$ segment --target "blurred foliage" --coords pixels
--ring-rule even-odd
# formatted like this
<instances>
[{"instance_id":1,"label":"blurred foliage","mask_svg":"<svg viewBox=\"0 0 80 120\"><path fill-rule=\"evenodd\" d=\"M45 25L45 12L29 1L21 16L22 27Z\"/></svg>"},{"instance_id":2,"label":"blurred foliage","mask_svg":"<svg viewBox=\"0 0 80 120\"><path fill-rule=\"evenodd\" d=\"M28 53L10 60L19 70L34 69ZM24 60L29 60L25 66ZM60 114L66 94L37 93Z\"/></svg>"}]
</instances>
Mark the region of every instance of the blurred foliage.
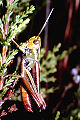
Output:
<instances>
[{"instance_id":1,"label":"blurred foliage","mask_svg":"<svg viewBox=\"0 0 80 120\"><path fill-rule=\"evenodd\" d=\"M61 109L61 116L62 114L61 120L80 120L80 97L79 99L80 95L80 83L77 90L77 91L74 92L73 95L75 99L72 100L72 102L69 102L71 103L66 106L65 107L62 111Z\"/></svg>"},{"instance_id":2,"label":"blurred foliage","mask_svg":"<svg viewBox=\"0 0 80 120\"><path fill-rule=\"evenodd\" d=\"M45 54L45 49L43 48L41 49L41 53L40 57L41 61L40 68L40 74L41 74L40 78L40 82L44 82L47 83L52 82L53 84L56 80L55 76L54 78L54 73L58 72L57 71L57 66L59 61L63 59L72 52L75 48L75 46L74 46L70 48L68 49L70 50L64 50L60 55L59 50L61 46L60 42L57 46L54 46L52 51L49 50L46 58L45 56L44 58ZM52 93L56 90L57 90L59 89L59 85L58 87L53 87L52 85L52 87L47 89L45 88L41 88L41 91L44 97L46 97L47 94Z\"/></svg>"}]
</instances>

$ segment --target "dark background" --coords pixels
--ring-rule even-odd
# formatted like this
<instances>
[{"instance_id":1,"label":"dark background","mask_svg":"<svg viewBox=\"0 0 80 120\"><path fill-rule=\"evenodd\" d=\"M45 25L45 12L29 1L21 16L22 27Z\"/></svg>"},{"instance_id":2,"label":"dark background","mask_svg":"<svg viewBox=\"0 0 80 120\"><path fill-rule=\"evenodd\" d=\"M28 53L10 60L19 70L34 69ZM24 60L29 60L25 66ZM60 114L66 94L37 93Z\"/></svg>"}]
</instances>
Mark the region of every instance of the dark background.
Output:
<instances>
[{"instance_id":1,"label":"dark background","mask_svg":"<svg viewBox=\"0 0 80 120\"><path fill-rule=\"evenodd\" d=\"M46 111L44 111L41 113L30 113L25 110L22 104L22 102L17 102L19 101L14 102L14 101L10 103L9 101L6 101L4 105L3 104L3 108L7 108L15 102L19 110L15 112L11 113L7 113L9 114L1 119L5 120L16 120L20 119L27 120L25 119L34 120L51 120L54 118L55 114L55 112L52 116L52 110L56 107L57 103L61 100L61 102L57 110L64 110L64 115L62 116L67 116L69 112L68 110L68 113L65 113L65 107L73 101L73 99L76 99L74 95L74 92L77 91L78 85L73 82L72 77L70 74L70 70L80 64L80 2L78 7L76 4L77 0L33 0L30 3L34 5L36 9L32 17L32 19L26 30L25 30L18 36L19 42L22 42L23 35L24 37L24 42L34 35L38 35L38 34L44 23L47 16L52 8L54 8L54 10L49 20L48 24L43 31L40 36L42 40L41 42L43 47L46 49L46 55L48 51L48 50L52 50L53 46L59 44L57 43L61 43L61 47L59 52L60 54L63 50L67 50L74 45L78 46L77 47L77 49L72 52L71 55L67 56L69 57L65 67L64 66L64 61L65 59L59 62L57 68L58 68L58 72L54 75L57 77L57 83L55 84L59 84L61 87L60 91L56 91L55 93L51 94L48 96L49 98L47 102L48 103ZM71 82L74 84L72 89L68 90L62 100L61 96L64 90L64 86L68 84L70 82ZM71 109L75 108L77 103L76 101L75 103L75 107L74 105ZM69 14L72 10L72 15L71 13L69 17ZM67 33L66 35L66 30L67 29ZM48 30L48 31L46 30L47 28ZM70 8L71 5L71 10ZM67 27L69 28L68 30ZM28 37L27 35L28 33ZM71 24L68 24L69 23ZM46 36L48 37L45 37Z\"/></svg>"}]
</instances>

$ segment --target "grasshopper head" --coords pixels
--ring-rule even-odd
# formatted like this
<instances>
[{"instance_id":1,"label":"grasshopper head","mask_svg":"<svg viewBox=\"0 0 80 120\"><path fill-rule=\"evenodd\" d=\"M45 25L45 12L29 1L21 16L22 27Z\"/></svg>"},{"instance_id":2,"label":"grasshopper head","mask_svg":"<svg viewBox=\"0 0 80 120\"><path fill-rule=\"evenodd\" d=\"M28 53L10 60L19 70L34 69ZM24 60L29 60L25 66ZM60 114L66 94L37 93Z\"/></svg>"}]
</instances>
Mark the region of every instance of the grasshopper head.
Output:
<instances>
[{"instance_id":1,"label":"grasshopper head","mask_svg":"<svg viewBox=\"0 0 80 120\"><path fill-rule=\"evenodd\" d=\"M41 44L41 38L38 36L34 36L30 38L27 45L27 48L31 49L35 49L40 48Z\"/></svg>"},{"instance_id":2,"label":"grasshopper head","mask_svg":"<svg viewBox=\"0 0 80 120\"><path fill-rule=\"evenodd\" d=\"M32 37L27 41L25 49L26 56L33 59L37 59L40 57L40 50L41 42L41 38L38 36L34 36ZM38 58L36 58L36 57L37 57Z\"/></svg>"}]
</instances>

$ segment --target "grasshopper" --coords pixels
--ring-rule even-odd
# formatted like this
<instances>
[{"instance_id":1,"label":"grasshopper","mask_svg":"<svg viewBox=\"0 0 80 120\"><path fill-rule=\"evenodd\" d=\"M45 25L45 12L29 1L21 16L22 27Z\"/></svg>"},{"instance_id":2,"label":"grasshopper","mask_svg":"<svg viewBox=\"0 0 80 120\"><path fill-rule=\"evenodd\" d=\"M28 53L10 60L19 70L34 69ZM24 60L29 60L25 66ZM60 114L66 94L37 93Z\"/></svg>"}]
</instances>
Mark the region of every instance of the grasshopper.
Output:
<instances>
[{"instance_id":1,"label":"grasshopper","mask_svg":"<svg viewBox=\"0 0 80 120\"><path fill-rule=\"evenodd\" d=\"M21 65L21 76L11 75L7 75L9 76L13 76L21 78L23 82L21 85L20 90L21 88L21 94L23 103L26 110L30 112L33 112L35 108L34 109L34 104L33 104L34 102L36 107L37 105L36 110L37 108L40 112L41 111L46 109L46 104L40 92L40 63L39 61L40 57L39 59L40 54L41 38L39 37L41 33L45 27L53 11L53 7L52 9L42 28L39 33L38 36L34 36L29 39L25 44L25 47L23 49L13 40L12 40L17 46L23 54Z\"/></svg>"}]
</instances>

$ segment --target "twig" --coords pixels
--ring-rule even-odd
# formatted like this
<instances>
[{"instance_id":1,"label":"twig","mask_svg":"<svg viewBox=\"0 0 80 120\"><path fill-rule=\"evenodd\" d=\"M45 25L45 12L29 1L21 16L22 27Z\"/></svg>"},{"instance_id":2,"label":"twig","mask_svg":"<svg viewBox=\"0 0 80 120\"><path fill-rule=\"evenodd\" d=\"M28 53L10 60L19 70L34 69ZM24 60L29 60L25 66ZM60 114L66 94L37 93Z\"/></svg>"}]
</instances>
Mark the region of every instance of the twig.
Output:
<instances>
[{"instance_id":1,"label":"twig","mask_svg":"<svg viewBox=\"0 0 80 120\"><path fill-rule=\"evenodd\" d=\"M64 41L69 37L70 33L71 22L72 18L73 10L73 0L70 0L70 4L68 16L68 20L66 28L64 37Z\"/></svg>"}]
</instances>

